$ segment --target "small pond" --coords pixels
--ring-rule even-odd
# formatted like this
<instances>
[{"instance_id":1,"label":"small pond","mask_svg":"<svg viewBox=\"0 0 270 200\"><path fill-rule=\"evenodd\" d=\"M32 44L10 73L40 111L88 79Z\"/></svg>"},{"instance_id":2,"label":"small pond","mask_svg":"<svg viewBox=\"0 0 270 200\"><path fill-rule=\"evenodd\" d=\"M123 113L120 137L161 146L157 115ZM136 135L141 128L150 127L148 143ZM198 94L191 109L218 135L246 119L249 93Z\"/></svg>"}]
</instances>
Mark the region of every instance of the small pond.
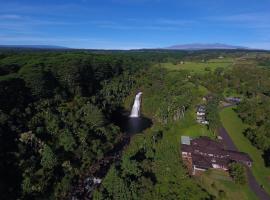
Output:
<instances>
[{"instance_id":1,"label":"small pond","mask_svg":"<svg viewBox=\"0 0 270 200\"><path fill-rule=\"evenodd\" d=\"M151 119L147 118L142 115L139 117L133 118L129 117L130 113L131 112L127 111L122 110L118 112L113 114L113 119L114 123L120 127L123 132L131 135L134 134L139 133L148 128L152 126L152 122Z\"/></svg>"}]
</instances>

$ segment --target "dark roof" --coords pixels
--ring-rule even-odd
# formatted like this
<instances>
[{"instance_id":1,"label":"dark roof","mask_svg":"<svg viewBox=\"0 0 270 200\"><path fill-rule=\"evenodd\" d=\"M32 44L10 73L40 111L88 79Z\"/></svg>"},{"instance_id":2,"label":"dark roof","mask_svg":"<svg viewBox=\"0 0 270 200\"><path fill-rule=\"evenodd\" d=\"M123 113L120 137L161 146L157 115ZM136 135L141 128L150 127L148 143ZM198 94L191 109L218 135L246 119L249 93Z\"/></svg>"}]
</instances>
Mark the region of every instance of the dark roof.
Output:
<instances>
[{"instance_id":1,"label":"dark roof","mask_svg":"<svg viewBox=\"0 0 270 200\"><path fill-rule=\"evenodd\" d=\"M192 146L190 145L182 144L181 146L181 150L184 152L192 152L193 150Z\"/></svg>"},{"instance_id":2,"label":"dark roof","mask_svg":"<svg viewBox=\"0 0 270 200\"><path fill-rule=\"evenodd\" d=\"M206 169L213 167L212 166L211 162L207 159L207 158L200 155L194 154L192 154L192 157L193 165L197 165L195 166Z\"/></svg>"},{"instance_id":3,"label":"dark roof","mask_svg":"<svg viewBox=\"0 0 270 200\"><path fill-rule=\"evenodd\" d=\"M198 167L203 168L207 168L207 169L212 167L212 164L217 164L223 166L228 166L231 161L231 160L227 158L223 158L209 157L201 155L196 154L192 154L192 158L193 164L197 166Z\"/></svg>"},{"instance_id":4,"label":"dark roof","mask_svg":"<svg viewBox=\"0 0 270 200\"><path fill-rule=\"evenodd\" d=\"M227 152L230 158L231 159L235 161L243 161L252 162L252 160L248 154L241 152L230 150L225 151Z\"/></svg>"},{"instance_id":5,"label":"dark roof","mask_svg":"<svg viewBox=\"0 0 270 200\"><path fill-rule=\"evenodd\" d=\"M237 97L229 97L225 98L225 100L231 102L240 103L241 102L241 98Z\"/></svg>"},{"instance_id":6,"label":"dark roof","mask_svg":"<svg viewBox=\"0 0 270 200\"><path fill-rule=\"evenodd\" d=\"M222 143L212 140L209 137L203 136L192 140L191 143L192 146L194 146L194 148L200 149L204 150L203 149L211 151L213 150L217 151L215 150L220 150L224 149L224 145L223 147Z\"/></svg>"},{"instance_id":7,"label":"dark roof","mask_svg":"<svg viewBox=\"0 0 270 200\"><path fill-rule=\"evenodd\" d=\"M206 108L206 106L204 105L198 105L197 108L197 112L205 112Z\"/></svg>"},{"instance_id":8,"label":"dark roof","mask_svg":"<svg viewBox=\"0 0 270 200\"><path fill-rule=\"evenodd\" d=\"M212 164L218 164L224 166L228 166L229 163L234 161L239 162L252 162L252 160L249 156L248 154L241 152L229 150L226 150L221 142L213 140L208 137L203 136L192 140L190 145L186 145L182 144L181 147L182 151L186 152L190 152L192 154L192 158L193 164L202 168L208 168L212 167Z\"/></svg>"}]
</instances>

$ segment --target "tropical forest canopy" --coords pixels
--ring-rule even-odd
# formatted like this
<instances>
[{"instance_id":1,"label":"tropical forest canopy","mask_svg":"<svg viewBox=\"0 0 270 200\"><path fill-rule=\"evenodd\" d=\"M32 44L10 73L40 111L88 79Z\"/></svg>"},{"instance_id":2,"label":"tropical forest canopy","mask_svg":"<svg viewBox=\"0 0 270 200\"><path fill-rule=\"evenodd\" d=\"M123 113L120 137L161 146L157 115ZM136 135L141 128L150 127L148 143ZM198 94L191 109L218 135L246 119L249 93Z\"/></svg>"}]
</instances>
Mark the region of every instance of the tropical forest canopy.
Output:
<instances>
[{"instance_id":1,"label":"tropical forest canopy","mask_svg":"<svg viewBox=\"0 0 270 200\"><path fill-rule=\"evenodd\" d=\"M240 96L242 100L236 111L244 122L249 125L244 134L255 147L263 151L266 165L270 164L270 125L270 78L269 59L267 52L225 51L197 51L193 52L148 50L150 51L45 51L36 52L30 51L2 51L0 58L0 188L1 199L63 199L67 197L77 179L93 165L109 153L122 141L124 134L112 119L113 113L123 108L130 109L135 92L141 89L144 97L141 111L154 122L154 126L144 134L136 135L118 163L111 166L101 185L93 194L93 199L214 199L215 197L189 176L179 157L179 141L175 141L174 130L184 130L188 123L190 115L199 99L210 92L212 99L207 103L208 131L214 134L220 124L218 105L224 97L234 95ZM230 67L204 68L202 73L194 73L180 67L183 62L196 62L213 63L220 55L234 59ZM163 68L161 63L173 63L173 70Z\"/></svg>"}]
</instances>

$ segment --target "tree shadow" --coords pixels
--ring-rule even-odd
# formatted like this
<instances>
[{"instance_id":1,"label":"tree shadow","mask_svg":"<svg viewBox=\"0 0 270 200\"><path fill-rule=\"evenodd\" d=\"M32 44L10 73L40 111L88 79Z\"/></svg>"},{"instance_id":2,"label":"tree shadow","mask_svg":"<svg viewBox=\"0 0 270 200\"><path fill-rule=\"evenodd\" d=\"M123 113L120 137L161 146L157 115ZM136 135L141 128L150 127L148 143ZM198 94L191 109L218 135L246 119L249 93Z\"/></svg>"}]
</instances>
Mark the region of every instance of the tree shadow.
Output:
<instances>
[{"instance_id":1,"label":"tree shadow","mask_svg":"<svg viewBox=\"0 0 270 200\"><path fill-rule=\"evenodd\" d=\"M264 160L265 166L268 167L270 166L270 149L266 150L265 150L262 156Z\"/></svg>"}]
</instances>

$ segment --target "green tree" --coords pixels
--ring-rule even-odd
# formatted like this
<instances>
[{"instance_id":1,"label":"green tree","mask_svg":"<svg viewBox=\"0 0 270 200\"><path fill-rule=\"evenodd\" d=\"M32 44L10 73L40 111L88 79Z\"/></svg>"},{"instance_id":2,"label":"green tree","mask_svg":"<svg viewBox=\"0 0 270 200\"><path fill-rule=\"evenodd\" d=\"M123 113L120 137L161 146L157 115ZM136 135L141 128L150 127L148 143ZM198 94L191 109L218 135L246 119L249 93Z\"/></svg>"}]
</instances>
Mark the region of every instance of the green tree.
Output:
<instances>
[{"instance_id":1,"label":"green tree","mask_svg":"<svg viewBox=\"0 0 270 200\"><path fill-rule=\"evenodd\" d=\"M246 177L246 173L245 168L242 164L238 163L231 163L229 166L229 172L232 178L233 178L236 183L241 184L245 184L247 182Z\"/></svg>"},{"instance_id":2,"label":"green tree","mask_svg":"<svg viewBox=\"0 0 270 200\"><path fill-rule=\"evenodd\" d=\"M64 130L63 130L61 134L59 136L59 141L60 145L62 145L64 147L65 151L73 151L76 147L76 142L72 134L66 129Z\"/></svg>"},{"instance_id":3,"label":"green tree","mask_svg":"<svg viewBox=\"0 0 270 200\"><path fill-rule=\"evenodd\" d=\"M57 158L56 156L50 147L51 146L45 145L44 146L42 150L41 157L42 155L41 161L41 165L46 169L53 169L57 164Z\"/></svg>"}]
</instances>

